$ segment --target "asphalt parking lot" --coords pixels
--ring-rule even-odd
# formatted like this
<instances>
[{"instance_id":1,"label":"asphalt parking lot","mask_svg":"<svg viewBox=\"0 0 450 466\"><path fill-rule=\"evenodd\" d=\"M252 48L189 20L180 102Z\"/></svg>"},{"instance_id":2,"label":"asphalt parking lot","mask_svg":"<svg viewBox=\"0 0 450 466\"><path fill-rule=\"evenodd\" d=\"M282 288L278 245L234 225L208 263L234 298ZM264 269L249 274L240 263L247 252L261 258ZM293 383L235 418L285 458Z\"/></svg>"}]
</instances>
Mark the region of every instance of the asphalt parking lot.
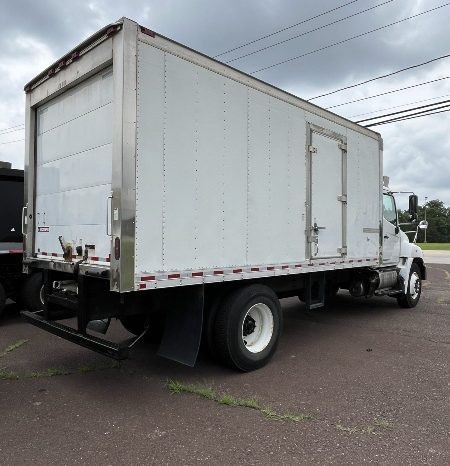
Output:
<instances>
[{"instance_id":1,"label":"asphalt parking lot","mask_svg":"<svg viewBox=\"0 0 450 466\"><path fill-rule=\"evenodd\" d=\"M269 366L245 375L219 366L203 353L193 370L157 357L155 346L141 342L130 359L120 364L46 333L20 320L15 305L11 304L0 326L0 465L93 464L97 465L140 464L273 464L338 465L342 464L423 465L450 465L450 265L436 264L429 267L421 301L416 309L402 309L390 298L356 299L342 293L334 306L326 311L307 312L297 299L284 300L284 332L278 351ZM169 392L167 380L193 385L205 395ZM247 400L257 399L256 410L248 406L228 406L236 399L245 405L252 405ZM123 332L118 324L111 330L118 336Z\"/></svg>"}]
</instances>

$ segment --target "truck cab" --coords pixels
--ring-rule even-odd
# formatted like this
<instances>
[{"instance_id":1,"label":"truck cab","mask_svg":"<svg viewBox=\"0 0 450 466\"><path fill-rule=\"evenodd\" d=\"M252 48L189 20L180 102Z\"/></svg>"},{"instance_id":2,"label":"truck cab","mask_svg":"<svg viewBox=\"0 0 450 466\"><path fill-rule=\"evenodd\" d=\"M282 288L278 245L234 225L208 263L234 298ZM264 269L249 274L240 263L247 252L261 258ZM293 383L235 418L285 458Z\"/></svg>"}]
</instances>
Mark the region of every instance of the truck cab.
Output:
<instances>
[{"instance_id":1,"label":"truck cab","mask_svg":"<svg viewBox=\"0 0 450 466\"><path fill-rule=\"evenodd\" d=\"M417 225L416 230L408 231L408 233L416 233L412 243L408 236L400 227L406 224L399 224L398 211L396 205L396 200L394 194L400 194L391 191L385 186L382 194L383 212L382 245L382 263L383 267L388 267L392 266L397 268L402 282L404 293L398 297L399 305L406 304L407 297L412 295L413 299L410 304L417 301L420 296L420 280L426 279L426 269L423 258L423 253L420 247L415 244L417 236L417 232L419 228L426 228L426 224L422 222ZM412 223L417 221L417 197L414 193L409 196L409 214Z\"/></svg>"}]
</instances>

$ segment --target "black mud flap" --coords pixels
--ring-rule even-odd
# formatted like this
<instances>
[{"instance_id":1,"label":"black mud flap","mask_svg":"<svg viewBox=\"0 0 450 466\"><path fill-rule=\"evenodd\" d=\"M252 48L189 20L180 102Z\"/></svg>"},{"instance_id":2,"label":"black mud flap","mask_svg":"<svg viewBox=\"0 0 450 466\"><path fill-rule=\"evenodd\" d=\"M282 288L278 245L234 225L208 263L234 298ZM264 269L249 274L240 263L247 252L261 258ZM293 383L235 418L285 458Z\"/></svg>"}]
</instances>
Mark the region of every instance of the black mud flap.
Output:
<instances>
[{"instance_id":1,"label":"black mud flap","mask_svg":"<svg viewBox=\"0 0 450 466\"><path fill-rule=\"evenodd\" d=\"M177 291L177 295L171 304L167 314L164 334L158 351L158 355L177 362L183 364L193 367L196 361L200 345L202 332L204 299L204 292L203 285L195 285L183 287Z\"/></svg>"}]
</instances>

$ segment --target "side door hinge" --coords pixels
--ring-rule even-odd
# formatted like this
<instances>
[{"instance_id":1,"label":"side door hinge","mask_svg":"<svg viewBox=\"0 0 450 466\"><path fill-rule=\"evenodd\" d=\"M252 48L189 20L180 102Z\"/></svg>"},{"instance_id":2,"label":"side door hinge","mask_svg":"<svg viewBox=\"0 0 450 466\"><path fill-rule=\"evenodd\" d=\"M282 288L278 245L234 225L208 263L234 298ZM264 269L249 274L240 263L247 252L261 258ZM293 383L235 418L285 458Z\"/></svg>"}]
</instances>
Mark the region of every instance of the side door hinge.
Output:
<instances>
[{"instance_id":1,"label":"side door hinge","mask_svg":"<svg viewBox=\"0 0 450 466\"><path fill-rule=\"evenodd\" d=\"M312 154L317 153L317 148L311 145L308 146L308 151Z\"/></svg>"},{"instance_id":2,"label":"side door hinge","mask_svg":"<svg viewBox=\"0 0 450 466\"><path fill-rule=\"evenodd\" d=\"M340 195L342 196L338 196L337 199L339 201L345 203L347 203L347 195Z\"/></svg>"},{"instance_id":3,"label":"side door hinge","mask_svg":"<svg viewBox=\"0 0 450 466\"><path fill-rule=\"evenodd\" d=\"M338 248L337 250L338 254L345 255L347 255L347 247L345 246L346 247Z\"/></svg>"},{"instance_id":4,"label":"side door hinge","mask_svg":"<svg viewBox=\"0 0 450 466\"><path fill-rule=\"evenodd\" d=\"M340 149L345 152L347 152L347 144L345 143L339 143L338 145L339 149Z\"/></svg>"}]
</instances>

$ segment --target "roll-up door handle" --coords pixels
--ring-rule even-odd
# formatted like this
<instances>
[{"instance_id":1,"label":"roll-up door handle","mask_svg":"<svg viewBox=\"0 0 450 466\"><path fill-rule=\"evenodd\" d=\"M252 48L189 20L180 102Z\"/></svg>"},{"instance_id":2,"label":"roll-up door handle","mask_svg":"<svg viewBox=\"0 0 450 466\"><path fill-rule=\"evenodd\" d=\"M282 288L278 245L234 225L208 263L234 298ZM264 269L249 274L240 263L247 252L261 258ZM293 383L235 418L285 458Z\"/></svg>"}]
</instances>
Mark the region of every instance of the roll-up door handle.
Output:
<instances>
[{"instance_id":1,"label":"roll-up door handle","mask_svg":"<svg viewBox=\"0 0 450 466\"><path fill-rule=\"evenodd\" d=\"M110 226L111 228L111 221L112 217L111 213L112 207L112 202L113 196L109 196L107 199L107 203L106 222L106 232L108 236L112 236Z\"/></svg>"},{"instance_id":2,"label":"roll-up door handle","mask_svg":"<svg viewBox=\"0 0 450 466\"><path fill-rule=\"evenodd\" d=\"M26 215L27 217L27 206L23 206L22 211L22 226L21 224L22 230L22 235L25 235Z\"/></svg>"}]
</instances>

